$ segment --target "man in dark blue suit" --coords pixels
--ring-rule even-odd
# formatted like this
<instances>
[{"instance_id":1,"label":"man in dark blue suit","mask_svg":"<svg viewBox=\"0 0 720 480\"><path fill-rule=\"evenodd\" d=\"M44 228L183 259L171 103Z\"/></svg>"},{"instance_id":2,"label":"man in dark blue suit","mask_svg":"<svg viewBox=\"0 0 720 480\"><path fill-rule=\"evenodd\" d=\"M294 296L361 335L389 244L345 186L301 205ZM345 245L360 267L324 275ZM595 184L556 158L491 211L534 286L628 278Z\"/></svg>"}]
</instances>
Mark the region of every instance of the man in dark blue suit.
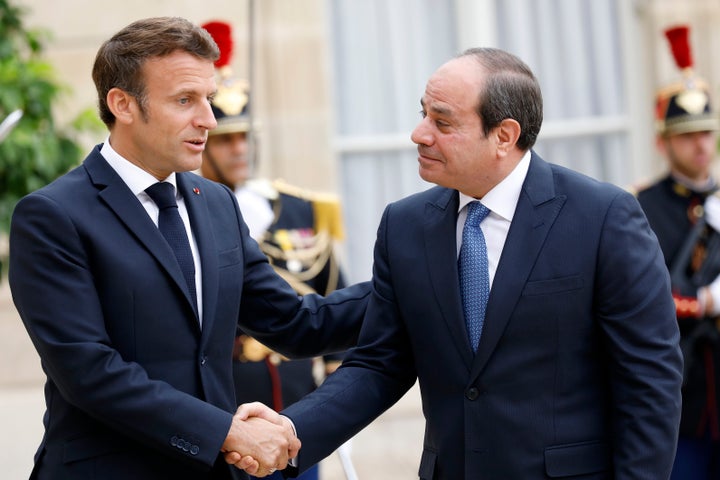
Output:
<instances>
[{"instance_id":1,"label":"man in dark blue suit","mask_svg":"<svg viewBox=\"0 0 720 480\"><path fill-rule=\"evenodd\" d=\"M221 452L235 451L260 462L246 467L261 476L287 464L288 457L296 455L300 443L286 426L244 421L236 415L231 356L237 327L285 355L311 356L347 348L356 341L369 287L363 284L323 297L316 295L301 297L273 271L265 256L250 237L233 193L226 187L188 172L199 168L209 130L217 126L210 104L216 89L213 62L218 57L218 47L206 31L181 18L151 18L132 23L103 44L97 55L92 74L99 94L100 115L111 131L107 141L93 149L81 166L18 202L11 226L9 279L15 305L39 354L47 377L45 434L35 460L32 479L214 479L247 478L244 472L226 464ZM169 188L168 208L155 194L156 185Z\"/></svg>"},{"instance_id":2,"label":"man in dark blue suit","mask_svg":"<svg viewBox=\"0 0 720 480\"><path fill-rule=\"evenodd\" d=\"M446 63L431 76L421 100L422 118L411 137L418 146L420 177L439 186L388 205L382 217L375 246L373 290L357 348L350 352L340 368L315 392L282 412L293 422L303 446L295 462L300 471L324 457L396 402L418 380L427 424L419 472L420 479L453 480L577 478L590 479L668 479L678 434L682 359L668 275L659 246L634 196L623 190L546 162L531 150L543 122L540 86L529 68L515 56L496 49L472 49ZM474 294L465 278L459 279L459 265L490 287L487 301L482 300L482 287ZM241 407L240 414L273 417L273 413L254 405ZM482 245L474 262L465 262L467 245ZM483 221L468 218L467 210L490 211ZM479 339L470 341L469 332L479 331Z\"/></svg>"}]
</instances>

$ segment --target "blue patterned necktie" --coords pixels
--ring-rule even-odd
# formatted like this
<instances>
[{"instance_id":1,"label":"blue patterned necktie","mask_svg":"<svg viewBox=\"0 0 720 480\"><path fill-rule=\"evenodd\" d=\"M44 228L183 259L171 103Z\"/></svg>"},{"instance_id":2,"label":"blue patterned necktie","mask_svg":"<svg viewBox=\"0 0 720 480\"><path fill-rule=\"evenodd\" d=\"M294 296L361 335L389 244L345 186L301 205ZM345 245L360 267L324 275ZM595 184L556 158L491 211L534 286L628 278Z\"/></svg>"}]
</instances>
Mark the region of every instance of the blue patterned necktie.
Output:
<instances>
[{"instance_id":1,"label":"blue patterned necktie","mask_svg":"<svg viewBox=\"0 0 720 480\"><path fill-rule=\"evenodd\" d=\"M468 214L463 228L462 241L459 258L459 266L460 284L463 308L470 343L474 352L476 353L483 325L490 289L488 267L487 248L480 224L489 213L489 209L476 200L467 205Z\"/></svg>"},{"instance_id":2,"label":"blue patterned necktie","mask_svg":"<svg viewBox=\"0 0 720 480\"><path fill-rule=\"evenodd\" d=\"M197 296L195 282L195 270L194 261L185 226L180 216L175 196L174 186L168 182L159 182L152 185L145 190L159 208L158 227L172 249L179 264L188 287L193 304L197 310Z\"/></svg>"}]
</instances>

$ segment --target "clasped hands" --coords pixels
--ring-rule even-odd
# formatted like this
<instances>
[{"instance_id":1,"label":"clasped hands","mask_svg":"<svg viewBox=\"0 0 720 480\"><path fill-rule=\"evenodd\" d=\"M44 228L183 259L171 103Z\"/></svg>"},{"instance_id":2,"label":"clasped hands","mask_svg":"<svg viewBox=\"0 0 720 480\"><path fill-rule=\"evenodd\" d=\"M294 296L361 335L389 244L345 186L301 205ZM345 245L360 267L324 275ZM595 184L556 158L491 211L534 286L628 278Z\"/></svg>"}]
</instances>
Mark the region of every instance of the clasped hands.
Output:
<instances>
[{"instance_id":1,"label":"clasped hands","mask_svg":"<svg viewBox=\"0 0 720 480\"><path fill-rule=\"evenodd\" d=\"M277 470L286 468L290 459L296 457L301 445L289 420L258 401L241 405L234 415L230 429L222 448L225 460L229 464L244 470L249 474L258 477L263 477L271 474Z\"/></svg>"}]
</instances>

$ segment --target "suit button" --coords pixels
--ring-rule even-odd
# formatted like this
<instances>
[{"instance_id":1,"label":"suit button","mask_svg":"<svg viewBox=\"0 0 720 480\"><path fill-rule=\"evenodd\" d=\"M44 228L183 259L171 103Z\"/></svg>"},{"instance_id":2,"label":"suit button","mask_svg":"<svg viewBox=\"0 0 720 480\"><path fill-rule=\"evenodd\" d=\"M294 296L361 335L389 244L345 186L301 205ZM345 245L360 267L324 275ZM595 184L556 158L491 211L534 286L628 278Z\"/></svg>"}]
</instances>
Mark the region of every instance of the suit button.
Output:
<instances>
[{"instance_id":1,"label":"suit button","mask_svg":"<svg viewBox=\"0 0 720 480\"><path fill-rule=\"evenodd\" d=\"M196 445L192 445L190 449L190 454L193 455L197 455L199 452L199 447Z\"/></svg>"},{"instance_id":2,"label":"suit button","mask_svg":"<svg viewBox=\"0 0 720 480\"><path fill-rule=\"evenodd\" d=\"M208 357L204 356L202 357L200 362L201 366L206 364L207 358Z\"/></svg>"},{"instance_id":3,"label":"suit button","mask_svg":"<svg viewBox=\"0 0 720 480\"><path fill-rule=\"evenodd\" d=\"M475 387L471 387L466 391L465 395L467 399L473 401L477 399L479 397L480 393L479 389Z\"/></svg>"}]
</instances>

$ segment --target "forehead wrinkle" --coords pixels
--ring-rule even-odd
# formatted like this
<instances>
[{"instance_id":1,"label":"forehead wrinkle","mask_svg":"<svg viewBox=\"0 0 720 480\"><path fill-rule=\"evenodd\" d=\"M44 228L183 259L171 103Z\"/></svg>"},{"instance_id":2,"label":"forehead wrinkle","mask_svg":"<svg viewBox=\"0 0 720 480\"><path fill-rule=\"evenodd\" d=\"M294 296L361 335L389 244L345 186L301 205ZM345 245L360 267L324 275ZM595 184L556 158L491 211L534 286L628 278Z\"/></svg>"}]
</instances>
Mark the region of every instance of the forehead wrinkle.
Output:
<instances>
[{"instance_id":1,"label":"forehead wrinkle","mask_svg":"<svg viewBox=\"0 0 720 480\"><path fill-rule=\"evenodd\" d=\"M433 113L439 115L451 115L452 111L449 107L436 104L438 103L432 103L428 108L423 97L420 101L421 105L424 109L429 109Z\"/></svg>"}]
</instances>

